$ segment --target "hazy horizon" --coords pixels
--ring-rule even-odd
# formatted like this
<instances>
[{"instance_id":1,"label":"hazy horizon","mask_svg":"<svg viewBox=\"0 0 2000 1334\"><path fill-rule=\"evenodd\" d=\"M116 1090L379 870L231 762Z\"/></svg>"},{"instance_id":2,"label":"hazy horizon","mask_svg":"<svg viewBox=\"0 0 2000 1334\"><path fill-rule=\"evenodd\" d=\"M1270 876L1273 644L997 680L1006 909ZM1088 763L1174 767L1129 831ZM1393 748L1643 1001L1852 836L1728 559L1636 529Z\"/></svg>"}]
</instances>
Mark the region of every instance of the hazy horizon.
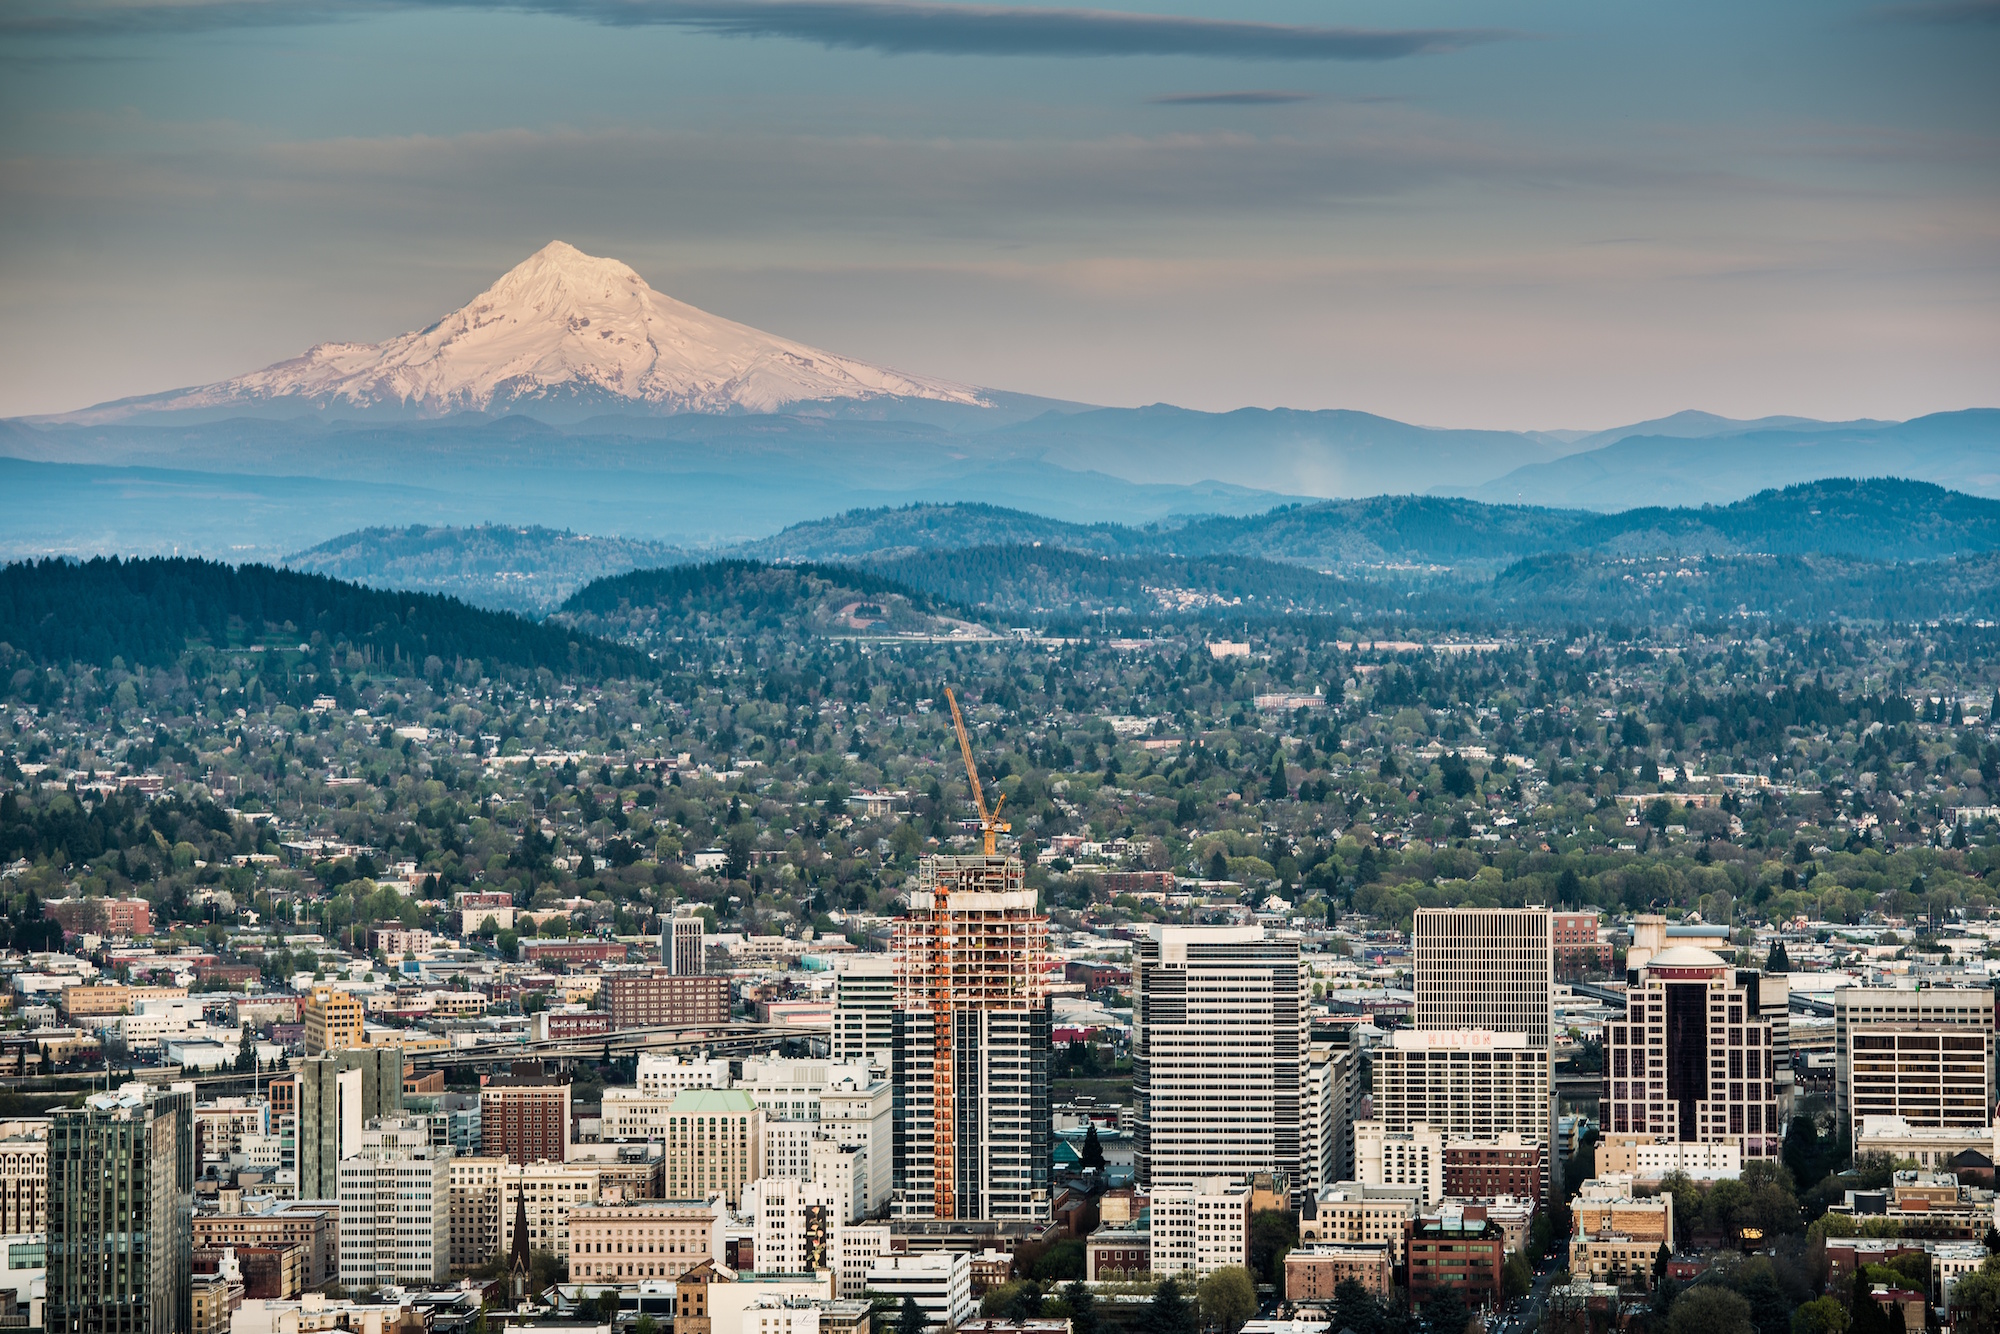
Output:
<instances>
[{"instance_id":1,"label":"hazy horizon","mask_svg":"<svg viewBox=\"0 0 2000 1334\"><path fill-rule=\"evenodd\" d=\"M357 13L312 4L105 2L17 7L0 25L10 70L0 102L10 141L0 246L10 281L0 291L0 416L53 412L240 375L325 341L377 341L437 320L552 237L628 262L660 290L716 314L854 358L984 387L1111 405L1342 407L1437 426L1593 430L1692 408L1733 417L1899 418L2000 402L1996 12L1990 4L1703 5L1615 12L1579 3L1170 5L1119 11L916 3L525 3L494 10L396 0Z\"/></svg>"}]
</instances>

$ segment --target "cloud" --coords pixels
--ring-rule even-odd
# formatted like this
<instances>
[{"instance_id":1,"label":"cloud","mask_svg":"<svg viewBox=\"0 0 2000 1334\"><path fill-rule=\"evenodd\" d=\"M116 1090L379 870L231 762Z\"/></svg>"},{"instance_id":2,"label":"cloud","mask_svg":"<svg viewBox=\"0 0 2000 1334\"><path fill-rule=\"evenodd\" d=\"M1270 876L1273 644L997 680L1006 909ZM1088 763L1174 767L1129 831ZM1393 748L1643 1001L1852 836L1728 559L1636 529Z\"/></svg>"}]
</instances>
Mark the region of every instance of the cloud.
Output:
<instances>
[{"instance_id":1,"label":"cloud","mask_svg":"<svg viewBox=\"0 0 2000 1334\"><path fill-rule=\"evenodd\" d=\"M349 5L271 0L213 0L209 3L111 3L20 7L0 21L0 32L16 36L171 31L342 21L405 8L502 8L563 16L607 26L665 26L725 37L784 37L829 47L897 54L1082 57L1155 56L1287 61L1379 61L1442 53L1514 36L1495 29L1381 29L1281 24L1083 9L1028 8L902 0L506 0L499 6L462 0L365 0Z\"/></svg>"},{"instance_id":2,"label":"cloud","mask_svg":"<svg viewBox=\"0 0 2000 1334\"><path fill-rule=\"evenodd\" d=\"M1221 92L1168 94L1148 99L1151 105L1278 105L1296 103L1311 100L1312 94L1271 90L1246 90Z\"/></svg>"}]
</instances>

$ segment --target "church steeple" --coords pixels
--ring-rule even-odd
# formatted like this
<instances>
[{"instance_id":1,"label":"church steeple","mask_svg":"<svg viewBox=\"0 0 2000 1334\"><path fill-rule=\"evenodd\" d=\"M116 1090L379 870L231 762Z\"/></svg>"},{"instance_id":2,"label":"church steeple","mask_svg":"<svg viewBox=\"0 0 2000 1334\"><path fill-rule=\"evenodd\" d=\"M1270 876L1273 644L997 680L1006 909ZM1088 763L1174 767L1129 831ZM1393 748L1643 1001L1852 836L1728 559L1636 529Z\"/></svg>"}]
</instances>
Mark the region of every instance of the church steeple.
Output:
<instances>
[{"instance_id":1,"label":"church steeple","mask_svg":"<svg viewBox=\"0 0 2000 1334\"><path fill-rule=\"evenodd\" d=\"M509 1268L513 1296L517 1304L526 1300L531 1273L527 1215L525 1207L524 1183L518 1183Z\"/></svg>"}]
</instances>

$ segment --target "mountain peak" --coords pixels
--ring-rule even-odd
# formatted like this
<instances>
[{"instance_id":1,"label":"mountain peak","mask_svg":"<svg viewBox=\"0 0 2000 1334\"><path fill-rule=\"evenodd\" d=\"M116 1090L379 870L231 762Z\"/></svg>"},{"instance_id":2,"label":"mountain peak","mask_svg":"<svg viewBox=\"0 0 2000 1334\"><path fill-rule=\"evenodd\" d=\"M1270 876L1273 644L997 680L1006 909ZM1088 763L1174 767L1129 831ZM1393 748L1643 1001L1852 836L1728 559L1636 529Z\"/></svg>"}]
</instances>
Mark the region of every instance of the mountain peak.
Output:
<instances>
[{"instance_id":1,"label":"mountain peak","mask_svg":"<svg viewBox=\"0 0 2000 1334\"><path fill-rule=\"evenodd\" d=\"M515 266L472 300L429 327L378 343L324 343L301 356L231 380L77 414L78 419L266 404L295 405L302 409L436 416L462 411L518 410L540 404L608 411L693 412L772 412L797 403L913 397L977 406L989 401L973 387L902 372L815 349L708 313L657 292L631 266L555 239Z\"/></svg>"}]
</instances>

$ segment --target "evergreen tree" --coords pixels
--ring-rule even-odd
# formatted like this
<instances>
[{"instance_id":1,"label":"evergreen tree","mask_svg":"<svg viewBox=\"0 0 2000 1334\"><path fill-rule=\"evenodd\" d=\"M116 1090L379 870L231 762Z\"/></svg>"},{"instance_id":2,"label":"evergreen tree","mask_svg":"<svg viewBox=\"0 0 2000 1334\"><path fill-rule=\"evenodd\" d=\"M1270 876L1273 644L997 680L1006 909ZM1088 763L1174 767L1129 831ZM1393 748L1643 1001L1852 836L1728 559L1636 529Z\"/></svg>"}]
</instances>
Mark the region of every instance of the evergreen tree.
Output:
<instances>
[{"instance_id":1,"label":"evergreen tree","mask_svg":"<svg viewBox=\"0 0 2000 1334\"><path fill-rule=\"evenodd\" d=\"M1197 1314L1175 1279L1169 1277L1159 1284L1142 1318L1142 1334L1198 1334Z\"/></svg>"},{"instance_id":2,"label":"evergreen tree","mask_svg":"<svg viewBox=\"0 0 2000 1334\"><path fill-rule=\"evenodd\" d=\"M1791 962L1782 941L1775 941L1767 957L1764 971L1769 974L1788 974L1791 970Z\"/></svg>"},{"instance_id":3,"label":"evergreen tree","mask_svg":"<svg viewBox=\"0 0 2000 1334\"><path fill-rule=\"evenodd\" d=\"M1098 1334L1099 1323L1093 1294L1087 1285L1079 1280L1068 1284L1063 1290L1063 1301L1068 1310L1072 1334Z\"/></svg>"},{"instance_id":4,"label":"evergreen tree","mask_svg":"<svg viewBox=\"0 0 2000 1334\"><path fill-rule=\"evenodd\" d=\"M1088 1128L1081 1156L1082 1167L1100 1171L1104 1168L1106 1160L1095 1123L1093 1121Z\"/></svg>"},{"instance_id":5,"label":"evergreen tree","mask_svg":"<svg viewBox=\"0 0 2000 1334\"><path fill-rule=\"evenodd\" d=\"M910 1295L903 1298L896 1322L896 1334L925 1334L929 1323L922 1309Z\"/></svg>"}]
</instances>

